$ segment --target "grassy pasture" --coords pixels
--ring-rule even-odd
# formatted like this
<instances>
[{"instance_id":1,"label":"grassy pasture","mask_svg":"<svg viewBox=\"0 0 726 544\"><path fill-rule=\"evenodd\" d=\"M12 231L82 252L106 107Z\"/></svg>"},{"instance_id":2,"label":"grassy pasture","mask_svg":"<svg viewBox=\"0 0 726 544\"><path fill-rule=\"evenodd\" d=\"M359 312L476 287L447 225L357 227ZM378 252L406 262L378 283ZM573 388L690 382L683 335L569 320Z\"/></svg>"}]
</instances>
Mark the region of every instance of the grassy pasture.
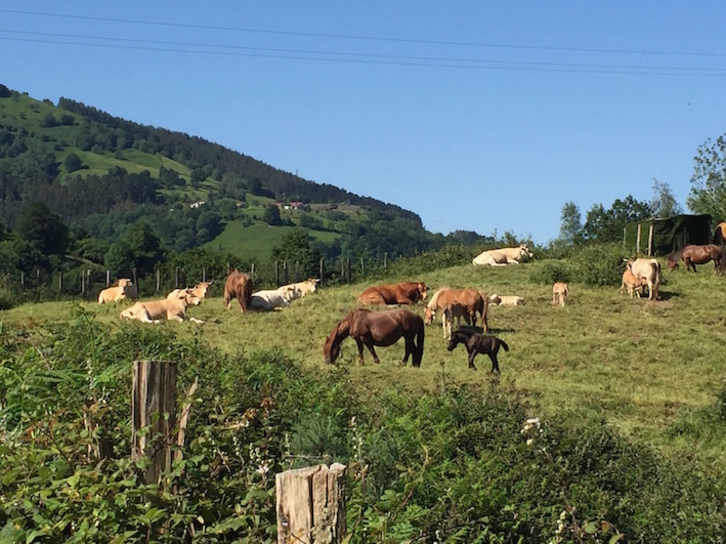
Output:
<instances>
[{"instance_id":1,"label":"grassy pasture","mask_svg":"<svg viewBox=\"0 0 726 544\"><path fill-rule=\"evenodd\" d=\"M412 394L435 390L444 379L448 385L500 381L523 391L531 405L531 415L545 418L600 419L629 438L656 446L673 455L694 455L717 471L726 469L723 432L689 432L688 422L704 411L712 409L724 387L723 350L726 319L726 279L713 276L708 265L697 274L687 274L681 270L665 274L666 284L661 287L661 300L654 302L621 295L618 288L588 288L577 284L571 285L569 304L563 308L551 306L551 286L532 283L530 276L543 262L499 268L464 266L450 268L413 278L389 277L384 281L423 280L433 288L474 286L489 293L516 294L526 297L526 305L518 307L490 307L489 321L492 332L507 341L512 351L500 354L501 377L489 376L490 360L480 356L477 360L478 371L468 370L463 346L452 353L446 351L439 320L427 329L422 368L400 367L403 344L377 349L382 363L376 367L367 351L364 366L357 366L355 342L346 339L339 365L347 365L361 397L370 400L389 389ZM220 283L209 300L189 311L189 315L207 321L201 325L190 323L165 323L158 326L185 330L199 340L233 355L253 353L261 349L276 349L298 362L305 371L318 374L333 371L323 363L322 346L324 338L339 319L357 307L356 297L365 286L382 281L372 281L361 284L322 289L279 312L241 315L235 301L228 311L222 303ZM42 333L43 328L61 326L71 320L73 302L26 304L2 313L3 326ZM123 306L87 305L99 322L111 328L145 326L137 323L121 323L117 316ZM422 305L412 309L423 314Z\"/></svg>"}]
</instances>

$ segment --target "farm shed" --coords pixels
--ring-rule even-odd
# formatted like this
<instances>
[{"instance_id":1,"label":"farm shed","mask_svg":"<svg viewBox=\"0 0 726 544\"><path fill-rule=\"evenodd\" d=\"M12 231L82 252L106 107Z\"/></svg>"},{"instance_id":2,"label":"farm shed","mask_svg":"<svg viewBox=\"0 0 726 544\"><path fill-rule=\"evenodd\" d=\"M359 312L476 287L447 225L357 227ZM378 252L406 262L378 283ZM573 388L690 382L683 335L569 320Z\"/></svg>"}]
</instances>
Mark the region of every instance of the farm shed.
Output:
<instances>
[{"instance_id":1,"label":"farm shed","mask_svg":"<svg viewBox=\"0 0 726 544\"><path fill-rule=\"evenodd\" d=\"M627 250L633 253L643 254L650 256L663 256L682 247L687 244L708 244L711 240L711 215L677 215L666 218L658 218L637 222L628 223L624 229L624 244Z\"/></svg>"}]
</instances>

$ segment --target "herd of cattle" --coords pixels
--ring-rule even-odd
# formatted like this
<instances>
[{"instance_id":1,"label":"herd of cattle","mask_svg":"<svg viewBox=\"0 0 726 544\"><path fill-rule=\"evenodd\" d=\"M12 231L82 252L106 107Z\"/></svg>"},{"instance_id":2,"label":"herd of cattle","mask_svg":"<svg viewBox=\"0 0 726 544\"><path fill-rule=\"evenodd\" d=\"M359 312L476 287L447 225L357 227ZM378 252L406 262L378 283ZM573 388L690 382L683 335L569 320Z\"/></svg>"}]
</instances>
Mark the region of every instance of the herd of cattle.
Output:
<instances>
[{"instance_id":1,"label":"herd of cattle","mask_svg":"<svg viewBox=\"0 0 726 544\"><path fill-rule=\"evenodd\" d=\"M433 322L437 313L441 315L444 338L449 340L448 348L451 352L460 342L467 347L470 368L474 368L473 358L479 353L488 355L492 361L492 371L499 371L497 356L499 348L510 349L503 340L486 334L488 330L487 310L489 305L521 305L525 303L524 297L513 295L486 294L475 288L455 289L445 287L435 291L425 306L423 318L406 309L376 311L360 308L351 312L335 326L326 340L324 351L326 362L334 362L340 352L340 342L349 336L357 342L359 363L363 363L363 348L367 347L377 362L374 346L389 346L403 337L407 343L404 362L413 354L414 366L420 365L423 348L423 326ZM163 300L139 301L136 287L131 280L122 278L113 286L101 291L98 298L100 304L130 299L136 302L120 313L120 318L152 323L168 320L184 321L188 306L200 305L213 282L200 282L191 288L174 290ZM228 309L235 298L242 312L276 310L290 305L292 301L316 291L318 279L312 279L283 286L273 290L252 291L252 282L247 274L234 270L227 277L224 288L224 304ZM359 305L408 306L427 300L429 288L424 282L404 282L396 284L373 286L365 289L357 298ZM646 288L649 300L657 300L661 280L661 266L655 258L629 259L622 277L621 290L640 297ZM675 269L681 258L689 269L712 259L715 264L714 272L723 274L726 263L726 254L721 246L687 246L667 258L669 271ZM518 247L484 251L472 260L475 265L506 266L534 256L525 244ZM552 305L565 306L570 291L567 283L555 282L552 289ZM481 324L482 334L475 328L478 320ZM455 320L459 329L455 332L451 331ZM198 319L189 320L200 323Z\"/></svg>"}]
</instances>

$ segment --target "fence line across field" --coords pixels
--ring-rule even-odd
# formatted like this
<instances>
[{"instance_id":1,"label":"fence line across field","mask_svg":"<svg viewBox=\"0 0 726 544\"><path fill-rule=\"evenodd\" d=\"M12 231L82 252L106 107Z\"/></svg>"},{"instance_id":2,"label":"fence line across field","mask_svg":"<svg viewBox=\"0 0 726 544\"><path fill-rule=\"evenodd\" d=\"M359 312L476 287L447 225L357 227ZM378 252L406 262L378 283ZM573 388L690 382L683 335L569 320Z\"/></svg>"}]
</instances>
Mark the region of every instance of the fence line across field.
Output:
<instances>
[{"instance_id":1,"label":"fence line across field","mask_svg":"<svg viewBox=\"0 0 726 544\"><path fill-rule=\"evenodd\" d=\"M115 275L109 270L96 267L78 270L45 272L40 269L20 272L19 283L20 290L28 294L35 294L35 300L52 300L58 297L80 295L83 300L93 300L101 290L114 284L118 278L130 276L142 296L153 296L165 293L177 288L191 287L199 281L213 280L222 284L226 276L223 270L214 271L204 267L189 274L186 267L162 268L144 276L140 275L134 267L130 273ZM372 274L380 273L387 274L389 264L387 252L380 260L368 259L352 260L346 256L333 260L320 259L317 269L318 285L350 283L363 280ZM251 277L256 286L262 288L279 286L306 280L311 275L303 273L303 267L300 261L279 260L262 264L250 263L249 269L245 270ZM233 270L233 266L229 263L226 270ZM213 274L222 272L221 276Z\"/></svg>"}]
</instances>

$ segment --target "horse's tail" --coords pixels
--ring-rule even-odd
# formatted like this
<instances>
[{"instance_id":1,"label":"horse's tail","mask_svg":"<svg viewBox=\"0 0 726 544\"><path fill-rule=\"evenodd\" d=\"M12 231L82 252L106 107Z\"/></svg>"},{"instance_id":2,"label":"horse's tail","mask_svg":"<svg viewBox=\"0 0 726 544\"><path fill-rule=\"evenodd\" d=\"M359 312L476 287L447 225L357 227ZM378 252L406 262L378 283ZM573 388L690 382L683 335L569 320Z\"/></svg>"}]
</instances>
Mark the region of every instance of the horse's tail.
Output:
<instances>
[{"instance_id":1,"label":"horse's tail","mask_svg":"<svg viewBox=\"0 0 726 544\"><path fill-rule=\"evenodd\" d=\"M422 319L419 323L419 328L416 337L416 342L414 348L413 355L412 366L416 367L420 367L422 360L424 348L425 327Z\"/></svg>"},{"instance_id":2,"label":"horse's tail","mask_svg":"<svg viewBox=\"0 0 726 544\"><path fill-rule=\"evenodd\" d=\"M503 340L499 338L498 339L498 340L500 344L504 349L504 350L508 352L509 351L509 347L507 343Z\"/></svg>"}]
</instances>

